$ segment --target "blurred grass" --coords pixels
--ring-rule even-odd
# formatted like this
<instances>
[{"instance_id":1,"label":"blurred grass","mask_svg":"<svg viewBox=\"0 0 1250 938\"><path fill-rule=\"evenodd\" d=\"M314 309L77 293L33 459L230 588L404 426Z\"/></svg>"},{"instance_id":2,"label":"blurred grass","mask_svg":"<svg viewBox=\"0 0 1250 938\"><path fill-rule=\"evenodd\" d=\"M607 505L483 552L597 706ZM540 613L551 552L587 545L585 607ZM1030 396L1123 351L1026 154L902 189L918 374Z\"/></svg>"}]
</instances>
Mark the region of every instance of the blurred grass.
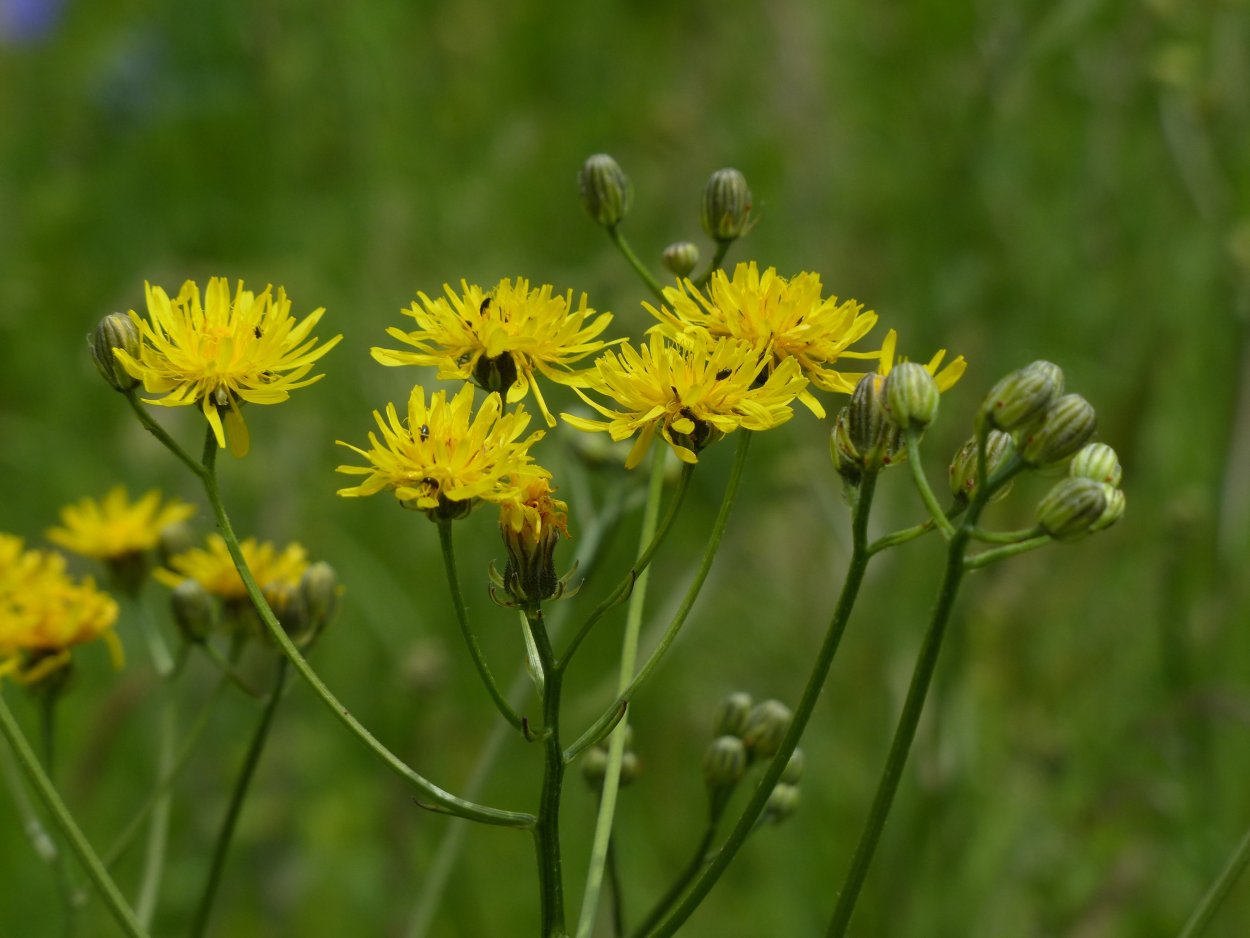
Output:
<instances>
[{"instance_id":1,"label":"blurred grass","mask_svg":"<svg viewBox=\"0 0 1250 938\"><path fill-rule=\"evenodd\" d=\"M116 483L196 494L96 379L81 340L102 313L141 305L144 279L170 286L216 274L286 285L298 313L327 306L324 334L345 333L322 382L283 407L249 412L255 455L224 470L239 529L273 539L297 538L338 568L349 587L345 616L317 652L316 664L359 716L437 782L458 790L492 721L454 635L432 527L383 500L336 500L333 439L363 439L371 409L404 396L416 373L375 367L366 355L417 290L518 274L583 291L636 334L643 291L578 209L573 176L587 153L614 152L638 188L628 233L644 257L697 232L697 193L708 171L732 163L752 181L760 224L731 257L820 272L830 290L876 307L915 358L946 345L972 361L928 444L934 477L965 436L979 395L999 374L1039 356L1055 360L1100 410L1102 437L1122 453L1129 517L1093 542L1044 551L972 578L910 767L856 920L857 935L1146 936L1174 934L1249 821L1250 691L1246 585L1250 429L1243 363L1250 260L1250 10L1244 2L805 3L794 0L730 11L721 4L223 2L182 6L135 1L64 4L42 35L2 34L0 85L0 528L37 540L61 504ZM715 700L732 688L794 701L845 563L846 524L817 422L803 414L759 442L722 556L685 637L631 714L646 772L621 805L620 849L635 916L687 857L703 814L698 764ZM239 831L215 926L219 935L401 935L447 820L425 814L298 687L283 710ZM690 935L821 935L880 768L937 575L938 546L923 542L877 561L810 735L801 814L756 838L688 926ZM91 658L64 712L65 789L97 842L106 843L150 778L151 679L131 639L132 667L117 677ZM157 934L183 929L255 708L234 699L220 711L175 803L173 853ZM472 828L434 935L532 934L532 847L523 835ZM55 892L4 802L0 802L0 935L56 935ZM656 570L655 609L679 589L719 498L729 453L709 452L683 533ZM607 624L589 641L569 691L571 727L601 708L620 628ZM532 805L537 758L512 742L483 797L508 808ZM579 894L593 804L574 780L565 813L569 892ZM479 598L485 645L500 670L520 653L512 619ZM498 551L485 513L463 527L465 583ZM887 482L877 526L908 524L920 511L903 478ZM588 594L622 570L635 528L623 523ZM1240 886L1211 934L1236 935L1250 912L1250 885ZM1027 522L1031 489L1002 506L1003 525ZM194 438L194 414L168 414L170 428ZM133 860L118 873L128 891L138 875Z\"/></svg>"}]
</instances>

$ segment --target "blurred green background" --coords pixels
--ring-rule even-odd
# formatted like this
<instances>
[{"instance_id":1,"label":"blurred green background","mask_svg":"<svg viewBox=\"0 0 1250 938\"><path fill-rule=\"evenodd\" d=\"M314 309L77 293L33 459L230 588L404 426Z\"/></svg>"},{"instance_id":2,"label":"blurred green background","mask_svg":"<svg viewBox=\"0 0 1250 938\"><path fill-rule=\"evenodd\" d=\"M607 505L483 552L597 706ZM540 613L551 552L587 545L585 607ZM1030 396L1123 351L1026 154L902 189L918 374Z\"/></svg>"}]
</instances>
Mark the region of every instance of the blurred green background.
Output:
<instances>
[{"instance_id":1,"label":"blurred green background","mask_svg":"<svg viewBox=\"0 0 1250 938\"><path fill-rule=\"evenodd\" d=\"M298 315L326 306L321 335L346 338L323 362L326 379L279 408L250 408L253 455L223 462L225 493L241 532L302 544L337 567L348 587L344 615L315 652L315 664L360 719L434 781L461 792L496 719L455 635L433 527L386 499L338 500L334 439L364 440L371 412L429 375L375 366L367 355L417 291L519 275L579 291L617 315L613 334L639 334L645 292L577 205L575 173L589 152L616 154L638 191L626 230L644 258L697 231L698 192L709 171L733 164L750 179L760 224L729 257L821 273L829 291L868 302L918 359L944 345L972 363L928 440L930 474L939 482L984 390L1005 371L1044 356L1099 408L1102 438L1121 452L1130 512L1119 526L1089 542L1046 550L971 577L854 929L862 936L1172 936L1250 821L1250 630L1246 621L1250 470L1245 330L1250 267L1250 6L1242 0L920 2L628 3L222 1L210 4L2 0L0 51L0 528L37 542L63 503L124 483L203 499L94 374L82 338L103 313L141 306L145 278L168 287L213 275L286 285ZM722 554L683 638L631 712L645 775L623 795L617 842L634 921L687 859L705 812L699 766L716 700L734 688L795 703L845 567L849 521L825 452L827 428L805 413L758 441ZM237 834L212 933L222 936L408 936L441 839L460 822L431 816L298 686L283 707ZM940 568L940 546L920 541L877 560L808 736L802 810L790 824L761 830L686 928L691 936L822 935L881 766ZM148 788L158 687L127 622L130 665L119 675L91 648L62 712L60 781L94 841L106 845ZM168 872L154 934L183 934L257 707L232 694L178 788ZM532 846L526 835L471 827L429 935L529 935L536 929ZM6 799L0 799L0 936L59 935L57 895ZM651 626L661 628L688 578L720 496L731 453L727 445L707 452L680 530L654 569ZM500 549L485 510L458 527L463 579L497 673L521 663L515 619L485 600L483 570ZM568 690L567 722L574 733L610 699L619 617L592 636ZM539 753L509 739L480 798L511 809L535 805ZM564 812L568 894L577 907L594 803L574 774ZM633 514L612 528L580 601L591 600L625 568L638 523ZM882 484L876 531L914 523L922 510L902 473ZM566 483L578 536L611 486L638 484L613 476ZM991 517L1006 528L1027 524L1044 483L1023 485ZM1250 911L1250 883L1241 883L1210 934L1241 935ZM212 678L197 665L179 690L187 720ZM160 415L192 447L202 428L190 411ZM117 934L95 902L83 935ZM128 894L139 876L133 855L116 872ZM35 710L6 688L31 733ZM566 466L554 437L538 458Z\"/></svg>"}]
</instances>

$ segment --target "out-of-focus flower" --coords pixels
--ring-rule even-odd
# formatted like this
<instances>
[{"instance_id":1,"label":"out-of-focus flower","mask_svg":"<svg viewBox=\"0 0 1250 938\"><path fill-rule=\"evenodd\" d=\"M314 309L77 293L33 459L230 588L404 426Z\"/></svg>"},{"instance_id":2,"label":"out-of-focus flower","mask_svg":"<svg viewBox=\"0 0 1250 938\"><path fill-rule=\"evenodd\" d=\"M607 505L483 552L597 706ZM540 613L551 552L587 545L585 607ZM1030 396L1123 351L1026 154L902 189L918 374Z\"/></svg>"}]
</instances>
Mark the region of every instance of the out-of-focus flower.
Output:
<instances>
[{"instance_id":1,"label":"out-of-focus flower","mask_svg":"<svg viewBox=\"0 0 1250 938\"><path fill-rule=\"evenodd\" d=\"M49 529L46 534L49 541L71 552L90 558L109 561L150 550L158 544L163 530L168 526L185 520L195 513L194 507L176 498L166 499L162 505L161 493L153 489L132 504L125 488L119 485L113 488L99 501L88 497L65 507L60 512L61 526Z\"/></svg>"}]
</instances>

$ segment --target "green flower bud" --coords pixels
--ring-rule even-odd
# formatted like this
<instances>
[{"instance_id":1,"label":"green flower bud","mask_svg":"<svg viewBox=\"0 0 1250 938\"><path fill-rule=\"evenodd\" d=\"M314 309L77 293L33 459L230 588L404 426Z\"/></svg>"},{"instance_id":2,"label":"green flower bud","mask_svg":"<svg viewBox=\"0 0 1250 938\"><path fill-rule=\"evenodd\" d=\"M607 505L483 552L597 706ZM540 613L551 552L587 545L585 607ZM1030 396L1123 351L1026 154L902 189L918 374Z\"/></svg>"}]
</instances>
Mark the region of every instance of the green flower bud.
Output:
<instances>
[{"instance_id":1,"label":"green flower bud","mask_svg":"<svg viewBox=\"0 0 1250 938\"><path fill-rule=\"evenodd\" d=\"M1107 502L1103 513L1099 518L1090 528L1091 533L1106 529L1118 521L1124 514L1126 507L1126 498L1122 490L1102 482Z\"/></svg>"},{"instance_id":2,"label":"green flower bud","mask_svg":"<svg viewBox=\"0 0 1250 938\"><path fill-rule=\"evenodd\" d=\"M748 756L744 743L736 736L724 734L711 742L705 752L703 763L703 772L705 783L710 793L714 794L732 789L743 777L747 768Z\"/></svg>"},{"instance_id":3,"label":"green flower bud","mask_svg":"<svg viewBox=\"0 0 1250 938\"><path fill-rule=\"evenodd\" d=\"M1087 479L1069 477L1058 482L1043 498L1037 508L1038 522L1043 531L1057 541L1075 540L1087 534L1103 515L1107 508L1107 499L1104 484Z\"/></svg>"},{"instance_id":4,"label":"green flower bud","mask_svg":"<svg viewBox=\"0 0 1250 938\"><path fill-rule=\"evenodd\" d=\"M138 328L128 316L120 313L112 313L102 319L88 339L92 359L104 380L117 391L125 393L137 387L141 381L129 374L114 354L114 349L121 348L131 357L139 358L141 340Z\"/></svg>"},{"instance_id":5,"label":"green flower bud","mask_svg":"<svg viewBox=\"0 0 1250 938\"><path fill-rule=\"evenodd\" d=\"M169 567L171 559L177 555L191 550L196 545L196 539L190 525L183 521L179 521L165 526L159 531L156 549L157 560L161 566Z\"/></svg>"},{"instance_id":6,"label":"green flower bud","mask_svg":"<svg viewBox=\"0 0 1250 938\"><path fill-rule=\"evenodd\" d=\"M1097 423L1095 409L1079 394L1066 394L1054 401L1046 410L1040 422L1030 429L1020 442L1020 454L1025 463L1034 466L1050 465L1061 461L1077 453L1095 432Z\"/></svg>"},{"instance_id":7,"label":"green flower bud","mask_svg":"<svg viewBox=\"0 0 1250 938\"><path fill-rule=\"evenodd\" d=\"M724 168L713 173L705 186L701 208L701 224L708 236L719 242L732 241L745 234L749 227L749 217L752 205L752 196L743 174L734 168Z\"/></svg>"},{"instance_id":8,"label":"green flower bud","mask_svg":"<svg viewBox=\"0 0 1250 938\"><path fill-rule=\"evenodd\" d=\"M791 722L792 714L788 707L778 701L770 699L757 704L748 714L741 737L752 759L766 759L776 753Z\"/></svg>"},{"instance_id":9,"label":"green flower bud","mask_svg":"<svg viewBox=\"0 0 1250 938\"><path fill-rule=\"evenodd\" d=\"M956 455L949 468L950 490L955 498L965 503L971 499L977 483L977 440L975 436L965 442ZM1010 434L991 429L986 440L986 478L991 478L1016 451ZM1011 488L1010 484L995 492L991 502L1003 498Z\"/></svg>"},{"instance_id":10,"label":"green flower bud","mask_svg":"<svg viewBox=\"0 0 1250 938\"><path fill-rule=\"evenodd\" d=\"M283 583L267 586L264 590L265 598L270 605L281 626L294 643L301 646L305 645L312 636L308 606L304 595L297 585Z\"/></svg>"},{"instance_id":11,"label":"green flower bud","mask_svg":"<svg viewBox=\"0 0 1250 938\"><path fill-rule=\"evenodd\" d=\"M343 591L334 568L323 560L310 565L301 578L299 589L306 607L311 638L319 635L334 617Z\"/></svg>"},{"instance_id":12,"label":"green flower bud","mask_svg":"<svg viewBox=\"0 0 1250 938\"><path fill-rule=\"evenodd\" d=\"M669 245L663 250L662 259L663 266L680 278L688 276L694 269L699 259L699 249L694 243L687 241L681 241Z\"/></svg>"},{"instance_id":13,"label":"green flower bud","mask_svg":"<svg viewBox=\"0 0 1250 938\"><path fill-rule=\"evenodd\" d=\"M857 464L860 469L878 469L898 461L903 448L900 432L890 418L885 395L885 378L877 373L864 375L856 386L846 409L846 447L843 456L849 456L852 452L858 455Z\"/></svg>"},{"instance_id":14,"label":"green flower bud","mask_svg":"<svg viewBox=\"0 0 1250 938\"><path fill-rule=\"evenodd\" d=\"M605 749L595 746L588 750L584 755L582 759L581 771L584 779L593 790L601 790L607 771L609 755Z\"/></svg>"},{"instance_id":15,"label":"green flower bud","mask_svg":"<svg viewBox=\"0 0 1250 938\"><path fill-rule=\"evenodd\" d=\"M940 400L940 392L933 377L924 366L914 362L904 361L894 366L885 380L885 394L890 420L903 431L912 428L923 430L936 418Z\"/></svg>"},{"instance_id":16,"label":"green flower bud","mask_svg":"<svg viewBox=\"0 0 1250 938\"><path fill-rule=\"evenodd\" d=\"M982 414L993 428L1009 431L1025 427L1038 419L1063 390L1063 374L1058 365L1039 360L1004 377L991 389L982 406Z\"/></svg>"},{"instance_id":17,"label":"green flower bud","mask_svg":"<svg viewBox=\"0 0 1250 938\"><path fill-rule=\"evenodd\" d=\"M784 783L778 783L770 794L765 807L764 816L774 823L779 823L794 814L800 803L800 792L796 786Z\"/></svg>"},{"instance_id":18,"label":"green flower bud","mask_svg":"<svg viewBox=\"0 0 1250 938\"><path fill-rule=\"evenodd\" d=\"M584 163L579 174L579 185L582 203L586 211L597 224L609 229L615 228L625 217L632 203L633 191L630 181L614 158L606 154L596 154L589 157Z\"/></svg>"},{"instance_id":19,"label":"green flower bud","mask_svg":"<svg viewBox=\"0 0 1250 938\"><path fill-rule=\"evenodd\" d=\"M830 435L830 454L836 471L849 485L857 485L862 475L861 456L850 440L848 408L844 406L836 415Z\"/></svg>"},{"instance_id":20,"label":"green flower bud","mask_svg":"<svg viewBox=\"0 0 1250 938\"><path fill-rule=\"evenodd\" d=\"M626 787L638 778L641 773L641 764L636 754L630 750L625 750L623 754L620 768L619 783L620 787Z\"/></svg>"},{"instance_id":21,"label":"green flower bud","mask_svg":"<svg viewBox=\"0 0 1250 938\"><path fill-rule=\"evenodd\" d=\"M198 581L188 578L181 581L173 590L171 596L172 611L176 625L186 641L191 644L202 643L214 626L216 615L216 608L213 598Z\"/></svg>"},{"instance_id":22,"label":"green flower bud","mask_svg":"<svg viewBox=\"0 0 1250 938\"><path fill-rule=\"evenodd\" d=\"M1086 478L1116 487L1120 483L1122 472L1116 452L1108 445L1101 443L1091 443L1084 446L1072 459L1069 465L1069 474L1073 477Z\"/></svg>"},{"instance_id":23,"label":"green flower bud","mask_svg":"<svg viewBox=\"0 0 1250 938\"><path fill-rule=\"evenodd\" d=\"M780 777L779 781L791 785L797 785L801 778L805 765L805 755L802 749L795 747Z\"/></svg>"},{"instance_id":24,"label":"green flower bud","mask_svg":"<svg viewBox=\"0 0 1250 938\"><path fill-rule=\"evenodd\" d=\"M717 709L713 725L713 732L715 736L731 735L741 737L753 705L753 700L748 693L740 691L728 694L720 703Z\"/></svg>"}]
</instances>

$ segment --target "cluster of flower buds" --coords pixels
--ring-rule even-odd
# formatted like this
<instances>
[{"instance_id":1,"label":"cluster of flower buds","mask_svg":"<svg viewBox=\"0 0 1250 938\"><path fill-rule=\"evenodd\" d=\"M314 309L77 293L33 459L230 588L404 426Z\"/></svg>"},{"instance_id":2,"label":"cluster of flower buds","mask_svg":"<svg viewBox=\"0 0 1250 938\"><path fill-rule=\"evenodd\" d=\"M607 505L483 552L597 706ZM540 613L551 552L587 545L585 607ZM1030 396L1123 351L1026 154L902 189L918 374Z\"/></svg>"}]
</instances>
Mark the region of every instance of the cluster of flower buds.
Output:
<instances>
[{"instance_id":1,"label":"cluster of flower buds","mask_svg":"<svg viewBox=\"0 0 1250 938\"><path fill-rule=\"evenodd\" d=\"M755 704L746 692L734 692L724 698L718 708L713 726L713 739L704 752L703 775L709 798L709 808L714 817L719 815L752 764L769 759L778 751L792 718L789 708L774 699ZM797 809L799 798L797 785L802 772L804 757L801 750L795 749L766 806L765 817L775 822L781 821Z\"/></svg>"},{"instance_id":2,"label":"cluster of flower buds","mask_svg":"<svg viewBox=\"0 0 1250 938\"><path fill-rule=\"evenodd\" d=\"M1094 408L1080 394L1064 393L1064 376L1060 367L1048 361L1037 361L1004 377L992 388L983 404L979 418L989 428L1011 434L1019 458L1026 466L1039 467L1059 464L1073 456L1094 434L1097 422Z\"/></svg>"},{"instance_id":3,"label":"cluster of flower buds","mask_svg":"<svg viewBox=\"0 0 1250 938\"><path fill-rule=\"evenodd\" d=\"M596 792L601 792L607 775L609 760L609 738L598 742L586 752L581 761L582 775L589 787ZM640 762L632 747L633 737L633 727L627 724L621 732L625 734L624 746L619 773L619 785L623 788L632 783L641 773Z\"/></svg>"},{"instance_id":4,"label":"cluster of flower buds","mask_svg":"<svg viewBox=\"0 0 1250 938\"><path fill-rule=\"evenodd\" d=\"M1069 462L1069 475L1054 485L1037 506L1038 526L1053 539L1061 541L1074 540L1106 528L1118 521L1125 511L1126 499L1120 487L1121 469L1115 450L1105 444L1094 443L1084 446Z\"/></svg>"},{"instance_id":5,"label":"cluster of flower buds","mask_svg":"<svg viewBox=\"0 0 1250 938\"><path fill-rule=\"evenodd\" d=\"M900 427L892 418L887 396L887 377L873 373L864 376L855 387L849 403L841 409L835 418L830 444L831 455L836 469L845 481L852 485L857 484L864 472L877 470L895 463L905 458L904 439Z\"/></svg>"}]
</instances>

